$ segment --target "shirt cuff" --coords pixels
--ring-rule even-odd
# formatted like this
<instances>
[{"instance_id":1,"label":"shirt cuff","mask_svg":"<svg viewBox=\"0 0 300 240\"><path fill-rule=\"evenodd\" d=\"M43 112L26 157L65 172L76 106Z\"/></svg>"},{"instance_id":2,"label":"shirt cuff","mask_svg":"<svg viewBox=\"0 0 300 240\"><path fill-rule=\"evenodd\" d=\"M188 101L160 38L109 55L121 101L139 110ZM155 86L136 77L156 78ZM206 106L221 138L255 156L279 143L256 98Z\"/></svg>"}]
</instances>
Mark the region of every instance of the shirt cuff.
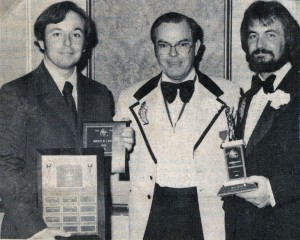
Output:
<instances>
[{"instance_id":1,"label":"shirt cuff","mask_svg":"<svg viewBox=\"0 0 300 240\"><path fill-rule=\"evenodd\" d=\"M267 187L270 198L270 204L273 208L276 204L276 203L273 193L269 179L267 181Z\"/></svg>"}]
</instances>

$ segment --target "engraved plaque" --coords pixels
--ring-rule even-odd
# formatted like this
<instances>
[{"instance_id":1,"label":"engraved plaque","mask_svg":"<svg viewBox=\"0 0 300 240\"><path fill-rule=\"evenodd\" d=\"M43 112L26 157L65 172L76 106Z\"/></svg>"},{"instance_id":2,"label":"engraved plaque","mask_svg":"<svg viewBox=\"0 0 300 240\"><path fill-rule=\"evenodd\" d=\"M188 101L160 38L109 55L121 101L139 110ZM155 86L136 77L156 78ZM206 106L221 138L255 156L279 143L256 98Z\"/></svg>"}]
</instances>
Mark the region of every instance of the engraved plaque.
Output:
<instances>
[{"instance_id":1,"label":"engraved plaque","mask_svg":"<svg viewBox=\"0 0 300 240\"><path fill-rule=\"evenodd\" d=\"M238 193L247 192L257 189L257 187L254 183L248 184L250 183L245 183L245 178L247 177L246 170L244 155L244 144L243 140L238 140L234 141L230 141L225 143L222 143L222 147L224 151L224 153L227 169L228 178L228 182L224 184L218 193L218 196L222 197L227 196L234 195Z\"/></svg>"},{"instance_id":2,"label":"engraved plaque","mask_svg":"<svg viewBox=\"0 0 300 240\"><path fill-rule=\"evenodd\" d=\"M95 235L102 239L106 239L106 224L107 220L106 209L106 188L105 181L109 175L105 177L106 168L104 158L104 153L103 149L83 149L83 155L73 154L69 153L65 154L63 149L47 149L45 150L39 150L38 179L39 201L39 206L43 211L43 217L47 227L54 229L61 229L70 233L74 236L80 236L95 239Z\"/></svg>"}]
</instances>

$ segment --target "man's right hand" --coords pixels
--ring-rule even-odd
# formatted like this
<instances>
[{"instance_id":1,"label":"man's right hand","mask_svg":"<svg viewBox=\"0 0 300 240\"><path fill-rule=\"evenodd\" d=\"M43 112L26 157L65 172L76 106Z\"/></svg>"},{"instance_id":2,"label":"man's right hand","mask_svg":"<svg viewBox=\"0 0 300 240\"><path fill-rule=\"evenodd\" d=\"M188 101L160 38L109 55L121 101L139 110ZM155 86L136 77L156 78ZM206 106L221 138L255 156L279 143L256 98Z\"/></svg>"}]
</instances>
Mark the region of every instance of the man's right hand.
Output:
<instances>
[{"instance_id":1,"label":"man's right hand","mask_svg":"<svg viewBox=\"0 0 300 240\"><path fill-rule=\"evenodd\" d=\"M62 231L61 230L57 230L46 228L30 237L29 240L45 239L50 240L55 240L56 235L57 236L65 237L69 237L72 235L68 232Z\"/></svg>"},{"instance_id":2,"label":"man's right hand","mask_svg":"<svg viewBox=\"0 0 300 240\"><path fill-rule=\"evenodd\" d=\"M247 201L251 203L259 208L262 208L268 205L271 205L270 194L268 187L269 181L269 179L265 177L261 176L253 176L246 178L246 183L256 183L258 188L254 191L242 193L237 194L238 197L243 198Z\"/></svg>"}]
</instances>

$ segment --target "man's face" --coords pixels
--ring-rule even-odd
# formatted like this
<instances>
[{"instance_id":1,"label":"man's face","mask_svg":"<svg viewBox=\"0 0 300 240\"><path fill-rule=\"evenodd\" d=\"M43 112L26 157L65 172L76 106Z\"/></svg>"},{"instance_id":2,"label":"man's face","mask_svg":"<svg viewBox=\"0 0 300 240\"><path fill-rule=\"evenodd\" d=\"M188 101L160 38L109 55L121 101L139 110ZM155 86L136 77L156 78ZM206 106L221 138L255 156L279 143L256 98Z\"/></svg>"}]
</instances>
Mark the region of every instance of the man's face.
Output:
<instances>
[{"instance_id":1,"label":"man's face","mask_svg":"<svg viewBox=\"0 0 300 240\"><path fill-rule=\"evenodd\" d=\"M161 23L155 31L156 40L155 41L155 53L159 64L163 72L170 78L175 81L181 82L190 72L193 67L195 54L198 51L200 44L199 40L195 45L193 42L192 35L190 27L186 21L183 21L179 23ZM160 54L158 48L158 44L167 46L168 44L174 46L179 43L182 46L191 46L188 53L179 53L173 46L168 53L164 54Z\"/></svg>"},{"instance_id":2,"label":"man's face","mask_svg":"<svg viewBox=\"0 0 300 240\"><path fill-rule=\"evenodd\" d=\"M250 69L255 72L261 73L266 72L273 72L279 69L287 62L286 58L285 49L285 37L283 28L281 22L275 19L273 21L267 22L270 24L265 24L255 19L249 27L249 32L247 41L248 45L249 63Z\"/></svg>"},{"instance_id":3,"label":"man's face","mask_svg":"<svg viewBox=\"0 0 300 240\"><path fill-rule=\"evenodd\" d=\"M71 69L75 66L82 56L82 52L84 48L85 41L84 30L84 20L76 13L70 10L66 15L64 20L56 24L47 24L45 31L45 41L39 41L40 46L44 51L45 59L60 69Z\"/></svg>"}]
</instances>

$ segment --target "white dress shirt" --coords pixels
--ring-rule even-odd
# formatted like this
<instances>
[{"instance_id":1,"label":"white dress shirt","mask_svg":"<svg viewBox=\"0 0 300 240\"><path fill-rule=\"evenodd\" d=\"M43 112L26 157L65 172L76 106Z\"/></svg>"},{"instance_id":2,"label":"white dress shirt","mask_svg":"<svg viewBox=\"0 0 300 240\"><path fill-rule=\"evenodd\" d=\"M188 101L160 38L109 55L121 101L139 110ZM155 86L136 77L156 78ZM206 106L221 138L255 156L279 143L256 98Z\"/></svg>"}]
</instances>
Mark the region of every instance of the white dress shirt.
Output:
<instances>
[{"instance_id":1,"label":"white dress shirt","mask_svg":"<svg viewBox=\"0 0 300 240\"><path fill-rule=\"evenodd\" d=\"M157 166L157 175L156 182L162 187L184 188L196 186L196 175L193 158L186 158L187 154L183 154L184 156L177 155L170 158L159 159ZM167 102L170 115L173 125L173 130L167 141L171 143L175 141L178 142L177 139L182 137L181 133L176 130L176 124L181 111L184 104L181 100L179 94L179 88L177 94L175 101L170 104ZM182 82L194 79L196 75L195 68L190 73ZM174 82L165 75L166 74L162 74L161 81ZM197 87L200 87L200 84L195 84L195 92ZM186 149L182 149L184 153ZM170 124L170 128L172 128L171 123ZM182 148L186 148L183 145ZM161 86L161 84L158 85ZM182 113L185 114L185 112Z\"/></svg>"},{"instance_id":2,"label":"white dress shirt","mask_svg":"<svg viewBox=\"0 0 300 240\"><path fill-rule=\"evenodd\" d=\"M262 88L261 88L257 94L253 96L252 100L250 104L246 121L244 135L244 141L246 145L247 145L252 134L254 129L258 122L260 117L264 110L269 100L268 95L270 94L265 94ZM286 63L282 68L272 74L276 75L276 78L273 85L275 91L285 76L291 68L291 63ZM270 196L270 202L273 207L277 204L276 203L272 190L269 180L268 182L268 189ZM263 82L264 80L261 76L258 77L260 77Z\"/></svg>"},{"instance_id":3,"label":"white dress shirt","mask_svg":"<svg viewBox=\"0 0 300 240\"><path fill-rule=\"evenodd\" d=\"M77 69L75 66L74 71L72 74L68 79L64 79L54 67L46 61L44 59L44 62L45 66L53 79L62 95L63 95L62 92L66 81L70 82L73 86L72 96L73 96L75 103L77 109L78 107L78 101L77 82Z\"/></svg>"}]
</instances>

